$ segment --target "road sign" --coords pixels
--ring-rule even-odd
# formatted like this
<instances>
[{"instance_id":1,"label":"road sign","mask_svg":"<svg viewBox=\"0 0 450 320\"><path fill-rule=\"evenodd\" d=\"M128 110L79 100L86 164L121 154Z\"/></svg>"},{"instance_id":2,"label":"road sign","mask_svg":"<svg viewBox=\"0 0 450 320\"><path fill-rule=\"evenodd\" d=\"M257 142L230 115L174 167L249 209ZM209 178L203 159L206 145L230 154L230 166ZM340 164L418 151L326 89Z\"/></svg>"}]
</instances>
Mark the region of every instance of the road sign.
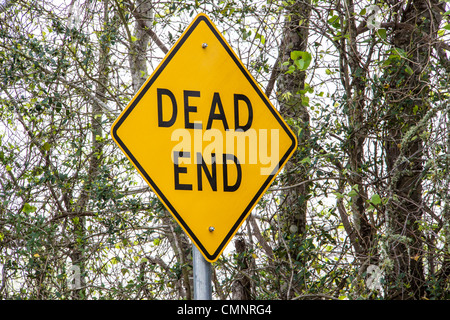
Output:
<instances>
[{"instance_id":1,"label":"road sign","mask_svg":"<svg viewBox=\"0 0 450 320\"><path fill-rule=\"evenodd\" d=\"M298 145L295 136L216 27L206 15L200 13L192 22L113 124L111 131L114 140L209 262L215 262Z\"/></svg>"}]
</instances>

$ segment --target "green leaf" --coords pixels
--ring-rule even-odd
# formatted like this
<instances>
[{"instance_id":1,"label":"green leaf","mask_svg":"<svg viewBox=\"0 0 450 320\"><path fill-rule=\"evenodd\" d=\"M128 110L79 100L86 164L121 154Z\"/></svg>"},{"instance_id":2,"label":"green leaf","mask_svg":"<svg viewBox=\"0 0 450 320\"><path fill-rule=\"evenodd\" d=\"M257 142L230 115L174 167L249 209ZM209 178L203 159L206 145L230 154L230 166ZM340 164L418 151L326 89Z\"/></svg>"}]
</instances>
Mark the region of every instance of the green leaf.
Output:
<instances>
[{"instance_id":1,"label":"green leaf","mask_svg":"<svg viewBox=\"0 0 450 320\"><path fill-rule=\"evenodd\" d=\"M255 37L261 41L261 45L262 44L264 45L266 40L264 36L261 34L257 33Z\"/></svg>"},{"instance_id":2,"label":"green leaf","mask_svg":"<svg viewBox=\"0 0 450 320\"><path fill-rule=\"evenodd\" d=\"M339 16L335 15L333 15L329 20L328 18L328 22L333 28L337 28L336 29L340 27L340 25Z\"/></svg>"},{"instance_id":3,"label":"green leaf","mask_svg":"<svg viewBox=\"0 0 450 320\"><path fill-rule=\"evenodd\" d=\"M304 163L311 164L311 160L310 157L306 157L302 159L300 163Z\"/></svg>"},{"instance_id":4,"label":"green leaf","mask_svg":"<svg viewBox=\"0 0 450 320\"><path fill-rule=\"evenodd\" d=\"M375 205L378 205L382 203L382 199L381 198L378 194L374 194L371 198L370 202Z\"/></svg>"},{"instance_id":5,"label":"green leaf","mask_svg":"<svg viewBox=\"0 0 450 320\"><path fill-rule=\"evenodd\" d=\"M294 50L290 54L291 59L294 61L294 65L300 70L303 71L307 69L311 62L312 58L311 54L307 52Z\"/></svg>"},{"instance_id":6,"label":"green leaf","mask_svg":"<svg viewBox=\"0 0 450 320\"><path fill-rule=\"evenodd\" d=\"M379 36L381 39L386 40L387 36L386 33L386 29L382 28L381 29L377 29L379 30L377 31Z\"/></svg>"},{"instance_id":7,"label":"green leaf","mask_svg":"<svg viewBox=\"0 0 450 320\"><path fill-rule=\"evenodd\" d=\"M43 146L43 148L45 151L49 151L51 146L48 142L45 142Z\"/></svg>"},{"instance_id":8,"label":"green leaf","mask_svg":"<svg viewBox=\"0 0 450 320\"><path fill-rule=\"evenodd\" d=\"M303 95L301 99L302 101L302 105L307 106L309 105L309 97L308 97L304 95Z\"/></svg>"},{"instance_id":9,"label":"green leaf","mask_svg":"<svg viewBox=\"0 0 450 320\"><path fill-rule=\"evenodd\" d=\"M333 192L334 195L339 199L345 198L344 197L344 195L338 192Z\"/></svg>"},{"instance_id":10,"label":"green leaf","mask_svg":"<svg viewBox=\"0 0 450 320\"><path fill-rule=\"evenodd\" d=\"M303 59L298 59L300 60L295 60L294 63L297 67L300 70L304 70L304 65L305 63Z\"/></svg>"},{"instance_id":11,"label":"green leaf","mask_svg":"<svg viewBox=\"0 0 450 320\"><path fill-rule=\"evenodd\" d=\"M294 60L294 61L302 58L302 54L305 52L302 51L292 51L290 54L291 59Z\"/></svg>"},{"instance_id":12,"label":"green leaf","mask_svg":"<svg viewBox=\"0 0 450 320\"><path fill-rule=\"evenodd\" d=\"M333 23L340 18L338 17L340 16L334 15L332 17L328 19L329 24L330 23Z\"/></svg>"},{"instance_id":13,"label":"green leaf","mask_svg":"<svg viewBox=\"0 0 450 320\"><path fill-rule=\"evenodd\" d=\"M348 194L348 196L353 197L358 195L358 192L355 190L351 190Z\"/></svg>"},{"instance_id":14,"label":"green leaf","mask_svg":"<svg viewBox=\"0 0 450 320\"><path fill-rule=\"evenodd\" d=\"M291 65L290 67L289 65L289 69L284 73L286 74L290 74L294 72L295 70L295 66Z\"/></svg>"},{"instance_id":15,"label":"green leaf","mask_svg":"<svg viewBox=\"0 0 450 320\"><path fill-rule=\"evenodd\" d=\"M25 203L23 209L21 210L27 214L31 213L35 211L36 211L36 207L33 206L27 203Z\"/></svg>"},{"instance_id":16,"label":"green leaf","mask_svg":"<svg viewBox=\"0 0 450 320\"><path fill-rule=\"evenodd\" d=\"M413 73L413 71L411 67L407 65L405 68L405 72L409 74L410 75L414 74Z\"/></svg>"},{"instance_id":17,"label":"green leaf","mask_svg":"<svg viewBox=\"0 0 450 320\"><path fill-rule=\"evenodd\" d=\"M140 263L147 263L148 261L148 259L144 257L140 260Z\"/></svg>"}]
</instances>

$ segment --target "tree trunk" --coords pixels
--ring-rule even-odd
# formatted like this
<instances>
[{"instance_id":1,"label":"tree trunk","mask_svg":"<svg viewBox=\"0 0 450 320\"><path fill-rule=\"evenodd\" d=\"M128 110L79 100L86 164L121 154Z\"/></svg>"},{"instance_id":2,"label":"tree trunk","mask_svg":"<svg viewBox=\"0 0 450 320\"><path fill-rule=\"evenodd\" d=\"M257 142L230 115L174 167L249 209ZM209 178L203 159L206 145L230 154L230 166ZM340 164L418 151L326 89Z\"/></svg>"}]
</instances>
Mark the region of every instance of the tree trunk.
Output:
<instances>
[{"instance_id":1,"label":"tree trunk","mask_svg":"<svg viewBox=\"0 0 450 320\"><path fill-rule=\"evenodd\" d=\"M247 273L249 268L248 257L246 257L247 247L244 238L239 238L234 241L235 245L237 257L237 269L239 273L237 277L234 279L232 287L232 300L251 300L251 282Z\"/></svg>"},{"instance_id":2,"label":"tree trunk","mask_svg":"<svg viewBox=\"0 0 450 320\"><path fill-rule=\"evenodd\" d=\"M367 137L366 118L367 101L366 88L367 69L364 64L363 55L359 52L357 36L357 28L355 20L356 14L353 0L346 0L343 10L343 15L345 15L346 26L348 37L342 37L339 44L342 63L341 68L345 69L344 74L348 75L348 82L346 76L344 76L344 88L345 86L349 131L348 146L347 150L349 158L349 163L350 171L348 175L348 184L352 188L351 205L351 214L353 221L353 227L351 231L355 233L353 246L355 247L357 257L360 261L361 267L360 273L363 273L367 267L371 264L377 263L377 253L374 241L375 229L370 223L366 211L366 200L368 199L366 187L364 186L365 176L364 166L366 162L364 158L364 145ZM370 61L370 55L364 58Z\"/></svg>"},{"instance_id":3,"label":"tree trunk","mask_svg":"<svg viewBox=\"0 0 450 320\"><path fill-rule=\"evenodd\" d=\"M154 38L150 37L151 31L147 26L150 26L153 18L153 4L151 0L137 0L134 6L131 2L128 6L136 20L134 28L134 32L136 40L130 42L128 57L130 65L130 71L132 78L133 89L135 94L145 82L148 76L147 63L147 53L149 41ZM175 255L181 267L181 272L180 279L177 279L177 288L181 297L191 300L193 296L193 287L190 278L192 278L192 272L188 265L192 265L192 258L190 259L191 246L190 242L180 229L177 224L166 210L164 210L166 217L164 218L165 224L169 225L169 230L167 230L168 238L175 253Z\"/></svg>"},{"instance_id":4,"label":"tree trunk","mask_svg":"<svg viewBox=\"0 0 450 320\"><path fill-rule=\"evenodd\" d=\"M291 73L286 73L288 66L281 65L277 83L277 94L280 105L280 113L287 119L292 119L301 127L298 136L298 148L285 167L285 185L297 185L291 188L286 189L281 206L281 226L282 236L288 238L297 243L295 246L290 246L290 252L286 254L295 260L300 259L300 243L304 238L306 230L306 222L307 202L309 195L310 183L299 183L309 180L309 167L307 163L300 161L310 156L310 129L309 124L310 120L306 104L303 99L304 95L306 72L302 70L296 70ZM311 5L310 0L296 1L286 7L286 12L284 32L279 55L279 63L291 62L291 53L297 51L305 52L307 48ZM292 297L293 291L287 292L286 298Z\"/></svg>"},{"instance_id":5,"label":"tree trunk","mask_svg":"<svg viewBox=\"0 0 450 320\"><path fill-rule=\"evenodd\" d=\"M388 171L391 175L390 184L390 200L388 205L390 234L390 256L394 264L393 272L388 276L388 296L393 299L419 299L424 296L426 288L423 261L424 256L423 241L423 235L420 226L423 214L422 185L423 159L424 155L421 131L414 128L428 111L430 107L428 100L429 90L428 85L429 71L428 66L433 39L435 39L440 19L439 1L410 0L400 15L403 27L394 28L392 40L393 48L404 50L408 58L391 64L389 70L390 78L389 87L391 91L387 97L388 118L386 134L387 138L386 144L387 164Z\"/></svg>"},{"instance_id":6,"label":"tree trunk","mask_svg":"<svg viewBox=\"0 0 450 320\"><path fill-rule=\"evenodd\" d=\"M128 55L129 59L133 88L134 92L136 93L144 83L148 76L147 69L147 51L150 37L146 31L142 27L142 23L137 19L144 19L151 22L152 21L153 11L151 0L136 0L136 6L132 8L137 11L135 26L135 41L131 41Z\"/></svg>"},{"instance_id":7,"label":"tree trunk","mask_svg":"<svg viewBox=\"0 0 450 320\"><path fill-rule=\"evenodd\" d=\"M75 215L72 219L73 244L71 250L70 256L72 263L79 271L79 282L82 288L76 288L72 293L72 299L83 299L85 296L85 271L86 273L85 262L86 258L83 253L86 245L85 232L86 234L84 212L88 211L89 201L91 199L93 186L99 173L99 169L103 161L103 153L102 124L103 108L96 102L92 104L90 120L92 146L88 165L87 174L88 178L84 184L79 197L74 206ZM99 44L99 52L97 86L95 92L96 101L100 101L106 104L106 89L108 85L108 67L110 59L109 51L110 49L110 42L105 40ZM109 1L105 1L103 11L103 24L104 28L101 32L108 33L109 17Z\"/></svg>"}]
</instances>

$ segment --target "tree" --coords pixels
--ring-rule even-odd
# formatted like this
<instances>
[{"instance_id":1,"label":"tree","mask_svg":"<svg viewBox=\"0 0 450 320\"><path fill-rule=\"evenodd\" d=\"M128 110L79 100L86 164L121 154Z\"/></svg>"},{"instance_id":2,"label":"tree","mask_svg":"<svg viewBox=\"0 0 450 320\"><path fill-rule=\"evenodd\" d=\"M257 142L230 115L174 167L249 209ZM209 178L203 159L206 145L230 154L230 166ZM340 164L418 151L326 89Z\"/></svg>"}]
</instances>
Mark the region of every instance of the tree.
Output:
<instances>
[{"instance_id":1,"label":"tree","mask_svg":"<svg viewBox=\"0 0 450 320\"><path fill-rule=\"evenodd\" d=\"M278 60L280 70L277 79L277 90L281 114L288 119L293 119L294 130L298 132L298 140L299 148L294 154L293 158L287 165L285 170L287 171L285 185L289 186L284 193L280 211L281 237L285 237L288 242L294 243L287 246L291 249L286 250L284 259L290 263L290 268L294 269L305 262L301 260L301 245L306 235L306 218L308 199L310 195L310 185L308 181L310 177L309 166L306 160L310 158L310 122L305 93L307 92L306 71L311 61L311 56L307 51L311 1L293 1L285 7L285 22ZM293 287L302 286L299 279L295 279ZM287 290L286 297L292 297L296 289L291 291Z\"/></svg>"},{"instance_id":2,"label":"tree","mask_svg":"<svg viewBox=\"0 0 450 320\"><path fill-rule=\"evenodd\" d=\"M423 187L424 161L425 149L423 137L428 122L427 113L434 112L430 98L432 93L431 86L431 53L437 40L437 34L444 10L443 4L436 1L411 1L401 7L401 14L396 17L396 22L402 24L393 28L391 42L392 48L402 54L404 59L390 63L387 69L386 84L390 89L386 95L386 148L387 156L386 160L387 168L391 175L389 183L389 189L392 198L389 203L389 226L393 234L399 237L390 242L391 255L395 257L394 268L392 275L396 284L390 292L393 298L410 298L421 299L426 293L426 283L423 262L421 257L424 253L424 236L421 229L421 224L424 214Z\"/></svg>"},{"instance_id":3,"label":"tree","mask_svg":"<svg viewBox=\"0 0 450 320\"><path fill-rule=\"evenodd\" d=\"M268 1L264 0L190 1L112 0L52 2L15 0L0 2L0 295L4 299L192 299L192 244L109 136L109 127L199 11L208 14L299 138L299 148L220 258L213 266L213 297L219 299L447 299L450 286L450 199L449 195L450 141L448 36L450 28L448 6L445 2L417 0L399 1L309 0Z\"/></svg>"}]
</instances>

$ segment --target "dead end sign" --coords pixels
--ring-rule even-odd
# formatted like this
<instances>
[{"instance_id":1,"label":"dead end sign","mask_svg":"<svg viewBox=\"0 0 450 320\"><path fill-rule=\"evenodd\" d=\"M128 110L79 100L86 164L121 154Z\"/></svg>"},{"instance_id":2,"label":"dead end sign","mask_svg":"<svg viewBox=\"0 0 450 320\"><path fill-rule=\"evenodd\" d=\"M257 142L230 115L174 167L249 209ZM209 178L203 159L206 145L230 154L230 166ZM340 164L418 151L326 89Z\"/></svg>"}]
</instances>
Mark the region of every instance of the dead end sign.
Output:
<instances>
[{"instance_id":1,"label":"dead end sign","mask_svg":"<svg viewBox=\"0 0 450 320\"><path fill-rule=\"evenodd\" d=\"M258 202L297 147L296 137L213 23L205 14L198 14L158 66L112 125L111 132L113 139L208 261L215 262Z\"/></svg>"}]
</instances>

